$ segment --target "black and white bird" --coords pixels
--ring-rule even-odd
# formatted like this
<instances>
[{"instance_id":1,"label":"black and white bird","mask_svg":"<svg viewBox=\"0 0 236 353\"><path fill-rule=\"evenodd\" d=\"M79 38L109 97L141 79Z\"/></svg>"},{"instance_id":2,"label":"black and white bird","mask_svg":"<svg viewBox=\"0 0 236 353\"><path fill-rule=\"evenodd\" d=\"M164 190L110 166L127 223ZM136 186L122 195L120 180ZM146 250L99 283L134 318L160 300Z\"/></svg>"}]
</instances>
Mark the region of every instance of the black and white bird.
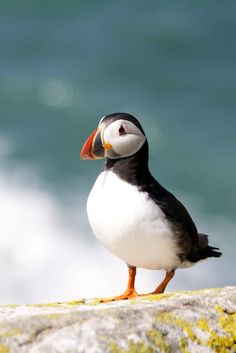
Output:
<instances>
[{"instance_id":1,"label":"black and white bird","mask_svg":"<svg viewBox=\"0 0 236 353\"><path fill-rule=\"evenodd\" d=\"M176 269L190 266L209 257L220 257L221 253L218 248L208 245L208 238L206 234L199 233L189 213L180 201L171 193L161 186L150 173L148 165L148 143L143 128L135 117L126 113L115 113L106 116L101 119L97 128L86 141L81 151L81 159L93 159L106 158L106 161L90 193L87 203L87 212L90 224L97 239L111 252L126 262L129 270L129 277L127 289L123 294L107 300L118 300L132 298L138 296L135 287L136 268L140 268L156 270L166 270L165 278L152 294L163 293L170 280L174 275Z\"/></svg>"}]
</instances>

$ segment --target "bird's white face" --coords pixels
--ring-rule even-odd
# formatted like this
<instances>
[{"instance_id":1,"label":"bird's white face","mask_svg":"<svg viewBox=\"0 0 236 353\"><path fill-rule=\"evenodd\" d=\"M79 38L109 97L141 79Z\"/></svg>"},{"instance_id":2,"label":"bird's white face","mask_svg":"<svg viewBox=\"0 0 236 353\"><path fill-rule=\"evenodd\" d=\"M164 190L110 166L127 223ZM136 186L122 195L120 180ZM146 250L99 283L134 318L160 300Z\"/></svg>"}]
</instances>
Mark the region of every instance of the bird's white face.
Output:
<instances>
[{"instance_id":1,"label":"bird's white face","mask_svg":"<svg viewBox=\"0 0 236 353\"><path fill-rule=\"evenodd\" d=\"M86 141L81 151L81 159L97 159L106 157L112 159L127 157L132 155L139 151L145 142L146 141L146 137L140 129L132 122L128 120L123 119L119 119L114 121L109 124L105 124L107 123L102 118L97 129Z\"/></svg>"},{"instance_id":2,"label":"bird's white face","mask_svg":"<svg viewBox=\"0 0 236 353\"><path fill-rule=\"evenodd\" d=\"M105 156L112 159L131 156L137 152L143 145L146 139L142 132L132 122L125 120L117 120L112 123L103 129L102 127L103 123L101 123L101 128L103 132L102 138L103 142L103 146L105 150Z\"/></svg>"}]
</instances>

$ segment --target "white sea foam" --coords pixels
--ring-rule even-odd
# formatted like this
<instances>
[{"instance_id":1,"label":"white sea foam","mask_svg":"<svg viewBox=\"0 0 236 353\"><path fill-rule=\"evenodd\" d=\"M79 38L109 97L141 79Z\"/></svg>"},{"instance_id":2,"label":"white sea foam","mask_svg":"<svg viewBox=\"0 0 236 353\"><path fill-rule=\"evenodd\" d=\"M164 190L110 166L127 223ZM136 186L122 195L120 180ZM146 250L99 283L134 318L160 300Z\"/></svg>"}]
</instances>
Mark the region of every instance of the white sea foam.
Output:
<instances>
[{"instance_id":1,"label":"white sea foam","mask_svg":"<svg viewBox=\"0 0 236 353\"><path fill-rule=\"evenodd\" d=\"M43 184L42 180L26 167L22 168L16 166L9 171L6 167L6 153L1 155L0 170L0 281L1 285L0 296L0 304L60 301L76 299L87 297L107 296L120 293L126 284L126 266L118 259L109 253L93 240L92 233L86 219L85 206L85 196L81 194L82 187L77 189L78 199L84 199L80 204L71 204L71 214L80 214L80 222L74 221L72 216L69 225L67 216L70 209L65 210L65 205L55 195L51 194ZM226 259L209 260L190 269L178 271L169 289L195 289L208 286L219 286L225 284L232 284L233 274L226 270L234 256L229 243L227 247L228 255ZM137 279L137 289L143 292L153 290L163 276L161 272L140 270ZM219 245L219 233L224 229L225 220L220 220L221 230L214 220L210 223L208 218L206 224L208 229L212 228L218 235L215 239ZM10 150L7 141L0 140L0 145L5 146L5 152Z\"/></svg>"}]
</instances>

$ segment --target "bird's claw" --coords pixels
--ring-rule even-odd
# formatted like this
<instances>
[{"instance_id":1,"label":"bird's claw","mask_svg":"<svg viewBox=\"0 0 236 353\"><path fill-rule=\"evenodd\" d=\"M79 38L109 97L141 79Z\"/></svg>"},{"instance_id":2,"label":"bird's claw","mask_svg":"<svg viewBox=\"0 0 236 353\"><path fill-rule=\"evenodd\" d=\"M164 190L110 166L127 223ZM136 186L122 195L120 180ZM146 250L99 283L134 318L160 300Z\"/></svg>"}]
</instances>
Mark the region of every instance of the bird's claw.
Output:
<instances>
[{"instance_id":1,"label":"bird's claw","mask_svg":"<svg viewBox=\"0 0 236 353\"><path fill-rule=\"evenodd\" d=\"M117 301L124 300L133 299L139 296L139 294L134 290L130 290L125 292L121 295L107 298L104 298L98 299L98 303L105 303Z\"/></svg>"}]
</instances>

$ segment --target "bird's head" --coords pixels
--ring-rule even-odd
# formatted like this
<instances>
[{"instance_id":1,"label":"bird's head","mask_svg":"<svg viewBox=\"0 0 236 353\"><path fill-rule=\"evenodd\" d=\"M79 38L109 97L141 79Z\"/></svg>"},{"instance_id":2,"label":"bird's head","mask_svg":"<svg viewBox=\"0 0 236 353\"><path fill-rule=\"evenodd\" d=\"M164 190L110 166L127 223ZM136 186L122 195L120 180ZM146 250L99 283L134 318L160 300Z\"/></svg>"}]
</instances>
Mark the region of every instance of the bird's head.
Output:
<instances>
[{"instance_id":1,"label":"bird's head","mask_svg":"<svg viewBox=\"0 0 236 353\"><path fill-rule=\"evenodd\" d=\"M80 154L80 159L99 159L104 158L115 159L128 157L138 152L144 144L146 140L145 134L140 124L136 118L129 114L125 113L115 113L106 116L101 119L97 128L88 138L84 144Z\"/></svg>"}]
</instances>

